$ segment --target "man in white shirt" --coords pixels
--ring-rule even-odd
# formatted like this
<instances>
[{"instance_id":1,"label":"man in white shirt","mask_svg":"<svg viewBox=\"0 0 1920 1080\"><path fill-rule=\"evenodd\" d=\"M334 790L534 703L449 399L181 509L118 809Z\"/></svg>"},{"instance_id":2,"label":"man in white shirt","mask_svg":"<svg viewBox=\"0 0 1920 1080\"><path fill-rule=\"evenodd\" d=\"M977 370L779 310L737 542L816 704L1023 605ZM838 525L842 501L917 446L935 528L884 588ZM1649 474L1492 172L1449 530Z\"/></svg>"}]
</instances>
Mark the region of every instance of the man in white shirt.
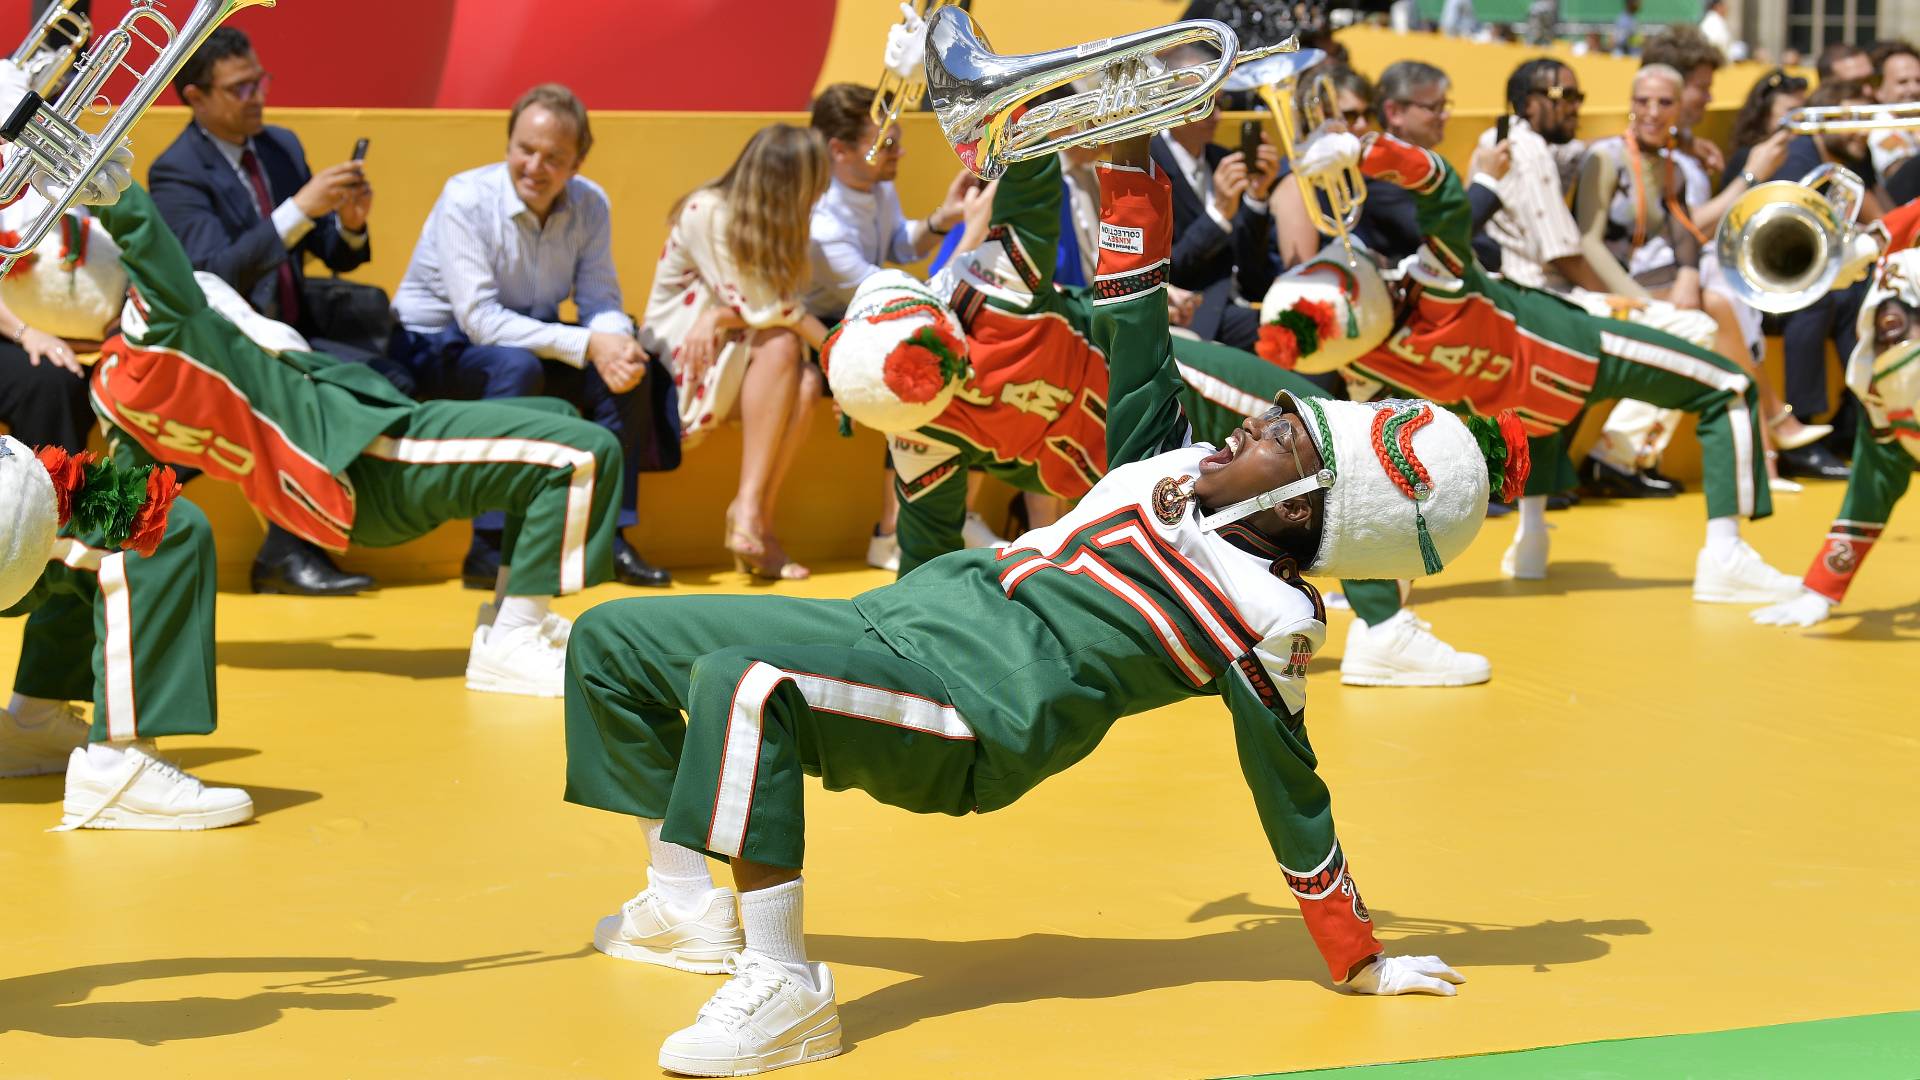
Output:
<instances>
[{"instance_id":1,"label":"man in white shirt","mask_svg":"<svg viewBox=\"0 0 1920 1080\"><path fill-rule=\"evenodd\" d=\"M1888 106L1909 104L1920 100L1920 53L1904 42L1890 42L1878 46L1872 54L1880 78L1875 94L1879 104ZM1920 151L1920 139L1913 130L1896 129L1871 133L1869 144L1874 170L1882 184L1907 164L1908 160Z\"/></svg>"},{"instance_id":2,"label":"man in white shirt","mask_svg":"<svg viewBox=\"0 0 1920 1080\"><path fill-rule=\"evenodd\" d=\"M1700 32L1705 39L1724 54L1731 56L1734 44L1732 32L1726 17L1726 0L1708 0L1699 25Z\"/></svg>"},{"instance_id":3,"label":"man in white shirt","mask_svg":"<svg viewBox=\"0 0 1920 1080\"><path fill-rule=\"evenodd\" d=\"M431 211L394 299L396 356L408 364L420 397L483 399L546 394L568 400L619 439L628 468L619 526L635 523L635 468L653 449L637 445L652 430L650 393L636 391L650 361L635 337L612 264L610 204L602 187L577 174L593 142L586 109L568 89L547 83L525 93L510 113L507 159L451 177ZM501 523L488 514L475 520L475 538L462 570L469 587L492 588L500 563ZM646 563L623 539L615 539L616 579L629 585L670 585L667 573ZM559 305L570 297L579 311L580 326L559 321Z\"/></svg>"}]
</instances>

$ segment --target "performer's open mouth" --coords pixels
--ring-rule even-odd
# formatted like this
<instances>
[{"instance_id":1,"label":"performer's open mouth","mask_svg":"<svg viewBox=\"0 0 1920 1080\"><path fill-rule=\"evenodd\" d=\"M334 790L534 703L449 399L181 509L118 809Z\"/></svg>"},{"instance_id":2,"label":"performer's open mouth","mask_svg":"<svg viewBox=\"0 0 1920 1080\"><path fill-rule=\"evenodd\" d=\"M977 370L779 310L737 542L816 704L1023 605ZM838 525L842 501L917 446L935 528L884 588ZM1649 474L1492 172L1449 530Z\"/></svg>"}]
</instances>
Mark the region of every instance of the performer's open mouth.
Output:
<instances>
[{"instance_id":1,"label":"performer's open mouth","mask_svg":"<svg viewBox=\"0 0 1920 1080\"><path fill-rule=\"evenodd\" d=\"M1228 435L1223 447L1218 451L1202 459L1199 463L1199 469L1204 473L1215 471L1231 463L1238 455L1239 450L1245 442L1245 434L1239 430Z\"/></svg>"}]
</instances>

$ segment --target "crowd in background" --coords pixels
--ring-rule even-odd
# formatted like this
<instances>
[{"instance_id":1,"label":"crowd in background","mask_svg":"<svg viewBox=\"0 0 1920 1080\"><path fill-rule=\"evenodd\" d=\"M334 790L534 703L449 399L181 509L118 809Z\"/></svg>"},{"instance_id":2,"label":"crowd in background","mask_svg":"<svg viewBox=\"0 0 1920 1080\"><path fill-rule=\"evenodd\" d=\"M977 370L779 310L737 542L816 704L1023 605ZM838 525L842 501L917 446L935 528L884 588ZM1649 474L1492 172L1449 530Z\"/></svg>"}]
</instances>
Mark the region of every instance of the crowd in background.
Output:
<instances>
[{"instance_id":1,"label":"crowd in background","mask_svg":"<svg viewBox=\"0 0 1920 1080\"><path fill-rule=\"evenodd\" d=\"M672 229L643 302L613 272L609 197L583 173L594 141L587 109L562 85L535 86L510 111L505 159L449 178L414 247L405 277L390 300L367 287L307 277L307 260L347 272L371 258L373 190L358 160L312 169L294 133L264 123L271 77L243 33L221 29L178 75L174 86L194 118L151 167L151 194L198 268L223 278L261 313L293 326L319 350L373 367L417 399L557 395L618 437L627 463L621 525L633 525L640 472L671 468L716 425L737 420L744 440L737 491L716 531L738 567L776 580L806 577L778 535L780 497L825 391L816 353L860 282L882 267L943 258L992 193L960 171L938 206L903 208L893 183L905 145L870 119L871 88L838 83L817 96L808 126L769 125L714 180L665 207L622 208L624 213L666 213ZM1788 136L1780 119L1801 104L1903 103L1920 99L1920 54L1902 42L1828 48L1813 83L1776 68L1753 84L1725 145L1697 133L1728 46L1709 27L1673 26L1634 36L1641 62L1625 132L1584 143L1576 137L1584 96L1573 68L1545 57L1520 64L1507 83L1508 119L1483 133L1462 169L1476 208L1475 252L1487 269L1589 306L1670 304L1674 323L1752 370L1770 332L1785 340L1785 401L1766 405L1780 477L1845 477L1851 408L1828 399L1829 344L1849 352L1861 287L1839 291L1783 319L1761 319L1719 273L1710 239L1731 202L1759 182L1798 178L1823 161L1844 165L1866 181L1865 222L1920 192L1911 134ZM1277 274L1310 258L1329 240L1309 221L1296 179L1267 137L1254 129L1222 133L1216 114L1155 136L1153 158L1174 180L1175 237L1169 294L1180 333L1252 350L1259 322L1255 306ZM0 415L24 440L80 447L90 425L83 377L69 358L81 346L0 315ZM1338 119L1358 134L1376 129L1426 149L1440 146L1453 110L1446 71L1412 59L1371 74L1353 70L1323 24L1314 26ZM1671 494L1680 487L1658 469L1673 418L1624 404L1580 472L1587 491L1626 497ZM315 594L358 592L372 580L337 569L318 548L272 528L254 566L255 588ZM1088 281L1099 220L1091 151L1068 152L1058 282ZM1396 185L1370 182L1354 236L1387 265L1412 255L1422 240L1409 195ZM500 567L500 520L477 518L462 577L490 588ZM1260 5L1199 4L1191 14L1234 17L1252 44L1269 37ZM874 566L894 566L892 482L876 475L888 500L867 553ZM666 585L669 577L621 540L615 560L621 582ZM1044 523L1060 509L1030 496L1014 508L1015 523ZM999 514L969 516L968 543L991 544ZM559 305L572 301L578 322L562 322Z\"/></svg>"}]
</instances>

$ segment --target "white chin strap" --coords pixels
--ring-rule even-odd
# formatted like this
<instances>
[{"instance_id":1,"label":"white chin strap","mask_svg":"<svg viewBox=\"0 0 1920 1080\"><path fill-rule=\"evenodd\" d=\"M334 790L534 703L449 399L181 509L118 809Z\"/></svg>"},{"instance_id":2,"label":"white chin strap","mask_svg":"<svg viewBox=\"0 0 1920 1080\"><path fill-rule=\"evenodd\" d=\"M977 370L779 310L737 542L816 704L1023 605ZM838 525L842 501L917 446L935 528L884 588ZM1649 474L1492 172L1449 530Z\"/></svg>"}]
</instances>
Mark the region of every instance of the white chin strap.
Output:
<instances>
[{"instance_id":1,"label":"white chin strap","mask_svg":"<svg viewBox=\"0 0 1920 1080\"><path fill-rule=\"evenodd\" d=\"M1332 470L1322 469L1314 473L1262 494L1231 505L1213 514L1205 514L1196 508L1195 523L1203 532L1214 532L1224 526L1261 511L1273 508L1293 498L1333 486L1335 478Z\"/></svg>"}]
</instances>

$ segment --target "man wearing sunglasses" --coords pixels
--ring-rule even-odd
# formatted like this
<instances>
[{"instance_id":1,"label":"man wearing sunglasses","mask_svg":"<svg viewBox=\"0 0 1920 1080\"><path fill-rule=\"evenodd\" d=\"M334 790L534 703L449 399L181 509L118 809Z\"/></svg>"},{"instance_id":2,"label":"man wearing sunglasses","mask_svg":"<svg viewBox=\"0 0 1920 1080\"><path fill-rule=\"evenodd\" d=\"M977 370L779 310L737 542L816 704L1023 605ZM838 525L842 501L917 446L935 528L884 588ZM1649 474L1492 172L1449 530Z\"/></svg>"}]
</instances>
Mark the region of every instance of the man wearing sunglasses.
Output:
<instances>
[{"instance_id":1,"label":"man wearing sunglasses","mask_svg":"<svg viewBox=\"0 0 1920 1080\"><path fill-rule=\"evenodd\" d=\"M169 229L181 240L195 269L213 273L231 285L256 311L294 327L320 351L389 373L386 359L366 342L343 342L320 333L303 297L305 259L310 255L338 273L366 264L371 255L367 224L373 194L356 160L312 172L293 132L264 124L264 107L271 81L243 32L224 26L213 33L174 77L173 87L194 117L151 167L150 191ZM370 576L341 572L319 549L276 527L270 528L252 570L255 591L316 595L348 595L373 586Z\"/></svg>"}]
</instances>

